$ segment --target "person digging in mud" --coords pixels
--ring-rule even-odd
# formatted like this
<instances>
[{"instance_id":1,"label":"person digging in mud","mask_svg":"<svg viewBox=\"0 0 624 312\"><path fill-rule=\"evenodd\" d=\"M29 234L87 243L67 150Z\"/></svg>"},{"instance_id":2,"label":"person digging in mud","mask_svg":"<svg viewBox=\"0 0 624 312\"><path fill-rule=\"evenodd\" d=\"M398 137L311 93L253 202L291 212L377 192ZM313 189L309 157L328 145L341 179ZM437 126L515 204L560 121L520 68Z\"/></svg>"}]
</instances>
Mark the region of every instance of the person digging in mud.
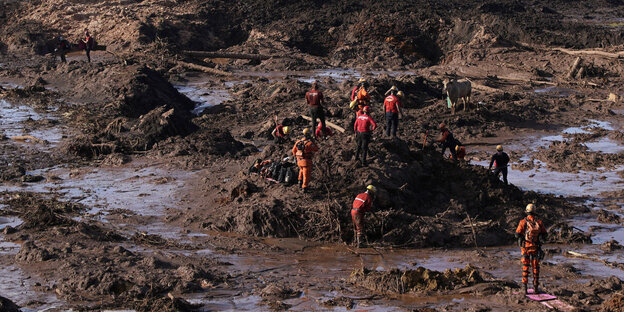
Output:
<instances>
[{"instance_id":1,"label":"person digging in mud","mask_svg":"<svg viewBox=\"0 0 624 312\"><path fill-rule=\"evenodd\" d=\"M304 137L298 140L293 147L292 152L295 157L296 157L299 170L298 182L301 187L303 192L307 192L310 180L310 176L312 168L312 159L315 153L319 150L310 133L310 129L308 128L303 130Z\"/></svg>"},{"instance_id":2,"label":"person digging in mud","mask_svg":"<svg viewBox=\"0 0 624 312\"><path fill-rule=\"evenodd\" d=\"M458 144L452 133L448 130L445 123L441 123L439 126L439 130L441 131L441 135L439 139L435 141L439 143L440 143L442 147L442 153L443 155L447 147L448 148L451 154L451 158L453 159L457 159L457 157L455 147L461 144Z\"/></svg>"},{"instance_id":3,"label":"person digging in mud","mask_svg":"<svg viewBox=\"0 0 624 312\"><path fill-rule=\"evenodd\" d=\"M399 116L402 116L401 105L400 98L402 97L403 93L397 90L394 85L389 91L388 89L389 95L385 98L384 103L386 122L386 137L390 137L391 134L393 138L396 138L396 134L398 126L399 120Z\"/></svg>"},{"instance_id":4,"label":"person digging in mud","mask_svg":"<svg viewBox=\"0 0 624 312\"><path fill-rule=\"evenodd\" d=\"M288 126L284 126L278 123L276 115L274 119L276 127L274 129L271 134L273 137L276 144L281 144L287 141L287 140L289 136L290 129Z\"/></svg>"},{"instance_id":5,"label":"person digging in mud","mask_svg":"<svg viewBox=\"0 0 624 312\"><path fill-rule=\"evenodd\" d=\"M66 54L70 51L71 47L71 45L63 36L59 36L58 40L59 42L57 47L55 51L60 57L61 61L65 63L67 62L66 58Z\"/></svg>"},{"instance_id":6,"label":"person digging in mud","mask_svg":"<svg viewBox=\"0 0 624 312\"><path fill-rule=\"evenodd\" d=\"M507 176L508 172L507 167L510 159L507 153L503 152L503 148L502 145L497 145L496 150L498 151L492 157L488 170L492 170L491 169L494 164L494 168L493 174L498 178L499 174L502 173L504 183L507 185L508 183Z\"/></svg>"},{"instance_id":7,"label":"person digging in mud","mask_svg":"<svg viewBox=\"0 0 624 312\"><path fill-rule=\"evenodd\" d=\"M319 122L315 132L315 136L318 138L328 139L329 137L334 135L333 131L328 127L324 128L323 129L322 123Z\"/></svg>"},{"instance_id":8,"label":"person digging in mud","mask_svg":"<svg viewBox=\"0 0 624 312\"><path fill-rule=\"evenodd\" d=\"M94 39L90 34L89 30L87 29L85 29L85 39L82 39L82 41L85 47L86 57L87 55L88 62L91 62L90 53L90 52L93 48L94 43Z\"/></svg>"},{"instance_id":9,"label":"person digging in mud","mask_svg":"<svg viewBox=\"0 0 624 312\"><path fill-rule=\"evenodd\" d=\"M542 221L536 217L534 204L527 204L525 211L528 216L520 221L515 233L518 245L521 249L522 275L522 280L524 293L528 294L527 283L528 285L529 268L533 267L533 285L534 293L539 293L539 263L543 258L544 254L541 248L541 243L545 238L547 233Z\"/></svg>"},{"instance_id":10,"label":"person digging in mud","mask_svg":"<svg viewBox=\"0 0 624 312\"><path fill-rule=\"evenodd\" d=\"M319 119L324 129L326 127L324 110L323 106L325 102L323 94L318 88L318 82L313 80L312 85L312 89L306 93L305 98L307 103L310 107L311 123L311 129L315 129L316 120Z\"/></svg>"},{"instance_id":11,"label":"person digging in mud","mask_svg":"<svg viewBox=\"0 0 624 312\"><path fill-rule=\"evenodd\" d=\"M363 242L362 237L364 230L364 214L372 209L372 206L376 189L373 185L368 185L367 190L363 193L358 194L354 200L351 212L352 219L354 226L356 248L360 248Z\"/></svg>"},{"instance_id":12,"label":"person digging in mud","mask_svg":"<svg viewBox=\"0 0 624 312\"><path fill-rule=\"evenodd\" d=\"M351 101L355 101L357 99L357 95L360 88L364 86L368 88L368 84L366 80L367 79L361 78L358 81L358 83L352 90L350 98Z\"/></svg>"},{"instance_id":13,"label":"person digging in mud","mask_svg":"<svg viewBox=\"0 0 624 312\"><path fill-rule=\"evenodd\" d=\"M465 161L466 151L465 147L460 145L456 145L455 147L456 155L458 161Z\"/></svg>"},{"instance_id":14,"label":"person digging in mud","mask_svg":"<svg viewBox=\"0 0 624 312\"><path fill-rule=\"evenodd\" d=\"M373 119L369 116L370 108L369 106L365 106L362 110L362 114L358 116L354 125L354 129L356 136L356 150L355 157L356 161L360 161L360 166L367 166L366 160L368 152L368 146L372 138L371 132L375 130L376 124Z\"/></svg>"}]
</instances>

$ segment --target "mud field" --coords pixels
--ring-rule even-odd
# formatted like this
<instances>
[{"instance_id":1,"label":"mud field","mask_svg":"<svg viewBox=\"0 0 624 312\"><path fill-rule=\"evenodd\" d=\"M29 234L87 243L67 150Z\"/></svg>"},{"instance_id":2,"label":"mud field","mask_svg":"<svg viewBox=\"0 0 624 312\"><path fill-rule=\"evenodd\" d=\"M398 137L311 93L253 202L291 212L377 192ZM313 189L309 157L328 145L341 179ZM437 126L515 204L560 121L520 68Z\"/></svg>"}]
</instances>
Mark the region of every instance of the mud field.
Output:
<instances>
[{"instance_id":1,"label":"mud field","mask_svg":"<svg viewBox=\"0 0 624 312\"><path fill-rule=\"evenodd\" d=\"M617 0L579 1L318 1L314 2L189 0L135 1L0 1L0 311L122 311L622 311L624 307L624 78L624 2ZM303 97L315 79L326 97L326 119L347 130L319 142L320 152L315 156L310 193L247 172L255 160L280 160L290 155L295 140L310 123L301 115L310 115ZM535 203L549 231L541 275L542 289L560 299L558 306L542 304L521 295L520 251L512 235L528 203ZM356 163L350 91L360 78L368 79L377 129L370 145L369 164L365 168ZM350 212L352 201L370 182L378 187L373 210L366 218L366 248L356 248ZM406 93L397 139L384 136L383 98L392 85ZM451 115L441 84L444 78L469 78L472 83L472 105ZM83 51L73 50L64 64L53 52L60 34L76 46L87 27L98 41L89 64ZM465 162L451 161L431 139L437 138L443 121L468 150ZM488 172L489 159L499 143L511 157L508 186ZM289 142L276 145L271 137L274 117L295 131Z\"/></svg>"}]
</instances>

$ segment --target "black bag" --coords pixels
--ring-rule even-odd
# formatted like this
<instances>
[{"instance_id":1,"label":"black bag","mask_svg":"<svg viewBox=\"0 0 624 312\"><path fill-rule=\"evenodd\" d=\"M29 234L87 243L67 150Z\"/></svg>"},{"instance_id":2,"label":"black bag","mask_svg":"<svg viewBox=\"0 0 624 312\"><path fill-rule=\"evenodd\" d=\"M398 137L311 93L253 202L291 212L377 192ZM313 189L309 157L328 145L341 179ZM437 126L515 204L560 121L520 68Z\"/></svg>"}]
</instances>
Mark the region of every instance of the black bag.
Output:
<instances>
[{"instance_id":1,"label":"black bag","mask_svg":"<svg viewBox=\"0 0 624 312\"><path fill-rule=\"evenodd\" d=\"M269 173L269 177L275 180L277 180L279 179L280 171L282 166L280 162L273 162L272 166Z\"/></svg>"},{"instance_id":2,"label":"black bag","mask_svg":"<svg viewBox=\"0 0 624 312\"><path fill-rule=\"evenodd\" d=\"M293 167L291 166L286 168L286 171L284 179L284 184L288 186L291 185L295 184L297 179L297 176Z\"/></svg>"},{"instance_id":3,"label":"black bag","mask_svg":"<svg viewBox=\"0 0 624 312\"><path fill-rule=\"evenodd\" d=\"M284 183L286 174L288 167L284 166L283 165L280 171L279 178L276 180L280 183Z\"/></svg>"}]
</instances>

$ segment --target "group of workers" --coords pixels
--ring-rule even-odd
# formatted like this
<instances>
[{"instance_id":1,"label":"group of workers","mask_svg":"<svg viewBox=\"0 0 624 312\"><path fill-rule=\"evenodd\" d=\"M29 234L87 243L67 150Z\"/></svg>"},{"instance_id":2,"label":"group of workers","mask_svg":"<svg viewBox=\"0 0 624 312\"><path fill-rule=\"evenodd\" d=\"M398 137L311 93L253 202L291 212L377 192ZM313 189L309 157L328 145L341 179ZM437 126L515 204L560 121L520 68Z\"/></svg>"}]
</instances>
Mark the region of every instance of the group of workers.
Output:
<instances>
[{"instance_id":1,"label":"group of workers","mask_svg":"<svg viewBox=\"0 0 624 312\"><path fill-rule=\"evenodd\" d=\"M90 33L88 29L85 29L84 34L84 39L81 39L78 45L80 49L85 50L88 62L91 62L90 51L95 48L95 39ZM55 54L59 56L62 62L67 63L66 56L72 49L72 44L66 39L62 36L59 36L58 39L57 46L55 49Z\"/></svg>"}]
</instances>

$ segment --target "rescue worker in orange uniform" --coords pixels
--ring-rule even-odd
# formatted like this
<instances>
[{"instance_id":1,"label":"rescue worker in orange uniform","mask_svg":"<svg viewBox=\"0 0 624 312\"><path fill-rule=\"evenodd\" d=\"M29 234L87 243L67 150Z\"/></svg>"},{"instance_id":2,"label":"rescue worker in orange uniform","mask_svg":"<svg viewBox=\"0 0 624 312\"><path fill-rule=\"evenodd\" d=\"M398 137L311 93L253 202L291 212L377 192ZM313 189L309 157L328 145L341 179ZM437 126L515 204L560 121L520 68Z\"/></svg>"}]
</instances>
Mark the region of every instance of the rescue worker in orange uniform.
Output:
<instances>
[{"instance_id":1,"label":"rescue worker in orange uniform","mask_svg":"<svg viewBox=\"0 0 624 312\"><path fill-rule=\"evenodd\" d=\"M466 151L465 147L460 145L456 145L455 148L457 160L461 161L465 161ZM451 155L451 159L453 159L453 158Z\"/></svg>"},{"instance_id":2,"label":"rescue worker in orange uniform","mask_svg":"<svg viewBox=\"0 0 624 312\"><path fill-rule=\"evenodd\" d=\"M456 153L455 146L457 146L456 141L453 135L447 128L445 123L441 123L439 126L440 132L441 130L441 135L439 139L435 142L441 143L442 147L442 152L444 155L444 153L447 147L448 148L452 159L457 159Z\"/></svg>"},{"instance_id":3,"label":"rescue worker in orange uniform","mask_svg":"<svg viewBox=\"0 0 624 312\"><path fill-rule=\"evenodd\" d=\"M309 184L310 176L312 168L312 159L315 153L319 150L317 145L312 139L309 127L303 130L304 137L296 142L292 150L293 155L297 158L297 164L299 168L299 172L298 181L301 186L303 191L306 192Z\"/></svg>"},{"instance_id":4,"label":"rescue worker in orange uniform","mask_svg":"<svg viewBox=\"0 0 624 312\"><path fill-rule=\"evenodd\" d=\"M521 248L522 276L523 289L525 293L529 293L527 287L530 266L533 268L533 285L534 293L539 293L539 263L543 258L543 252L541 248L542 240L544 240L547 233L542 221L535 214L535 204L528 204L525 210L527 217L521 220L516 230L515 235L519 247Z\"/></svg>"},{"instance_id":5,"label":"rescue worker in orange uniform","mask_svg":"<svg viewBox=\"0 0 624 312\"><path fill-rule=\"evenodd\" d=\"M360 247L362 243L362 237L364 230L364 214L372 209L372 205L374 200L374 195L377 189L372 185L368 185L366 191L357 195L353 203L351 214L354 226L355 235L356 241L356 247Z\"/></svg>"},{"instance_id":6,"label":"rescue worker in orange uniform","mask_svg":"<svg viewBox=\"0 0 624 312\"><path fill-rule=\"evenodd\" d=\"M392 133L392 137L396 138L396 134L398 126L399 120L399 116L402 116L401 105L400 99L399 95L403 95L402 91L397 91L396 87L393 85L394 90L392 89L389 90L389 95L385 98L384 103L386 122L386 136L389 137Z\"/></svg>"},{"instance_id":7,"label":"rescue worker in orange uniform","mask_svg":"<svg viewBox=\"0 0 624 312\"><path fill-rule=\"evenodd\" d=\"M358 106L359 109L363 109L364 106L366 106L370 105L371 98L369 93L368 93L367 89L368 83L367 85L366 80L360 87L357 92L356 98Z\"/></svg>"},{"instance_id":8,"label":"rescue worker in orange uniform","mask_svg":"<svg viewBox=\"0 0 624 312\"><path fill-rule=\"evenodd\" d=\"M371 132L375 130L376 124L372 118L368 115L370 111L369 106L365 106L362 110L362 114L358 116L354 125L354 129L356 136L356 145L357 143L355 158L360 161L361 166L367 166L366 160L368 152L368 146L372 138ZM362 156L360 160L360 155Z\"/></svg>"},{"instance_id":9,"label":"rescue worker in orange uniform","mask_svg":"<svg viewBox=\"0 0 624 312\"><path fill-rule=\"evenodd\" d=\"M312 81L312 89L306 93L305 98L307 103L310 107L311 123L311 129L315 129L316 121L318 118L322 124L324 129L326 127L325 120L325 115L323 106L325 103L324 97L322 92L318 89L318 85L317 81Z\"/></svg>"}]
</instances>

